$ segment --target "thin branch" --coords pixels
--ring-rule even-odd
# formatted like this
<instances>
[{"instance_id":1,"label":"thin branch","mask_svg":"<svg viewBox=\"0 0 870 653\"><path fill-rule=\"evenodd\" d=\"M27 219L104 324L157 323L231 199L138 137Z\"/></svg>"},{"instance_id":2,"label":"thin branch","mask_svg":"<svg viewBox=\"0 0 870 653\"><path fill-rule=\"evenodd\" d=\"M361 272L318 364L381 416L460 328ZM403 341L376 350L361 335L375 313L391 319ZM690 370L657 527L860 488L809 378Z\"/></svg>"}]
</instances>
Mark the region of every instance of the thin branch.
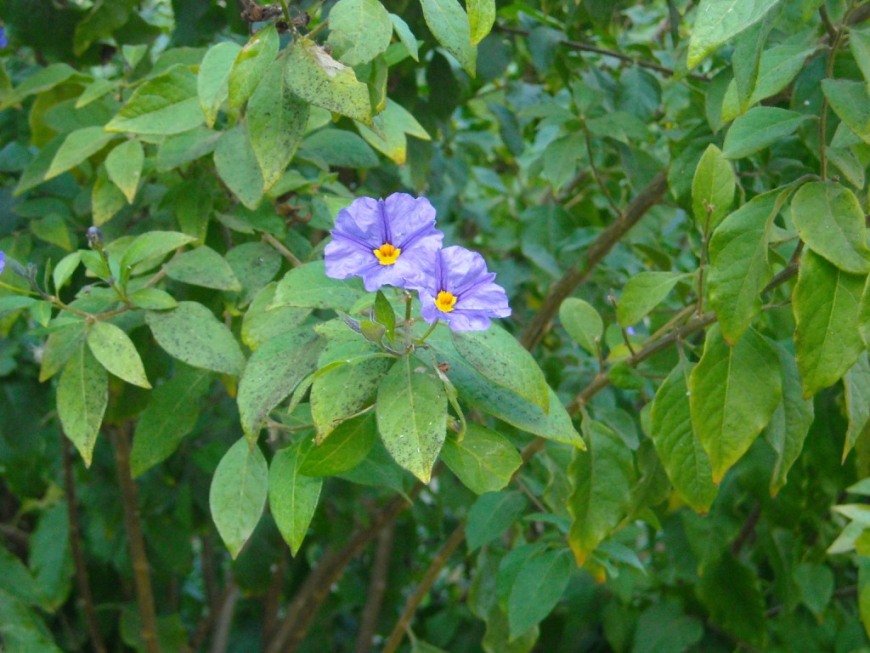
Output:
<instances>
[{"instance_id":1,"label":"thin branch","mask_svg":"<svg viewBox=\"0 0 870 653\"><path fill-rule=\"evenodd\" d=\"M355 646L355 653L370 653L374 636L377 631L377 627L388 582L389 567L395 535L395 522L391 522L381 530L378 536L375 556L372 566L369 589L361 619Z\"/></svg>"},{"instance_id":2,"label":"thin branch","mask_svg":"<svg viewBox=\"0 0 870 653\"><path fill-rule=\"evenodd\" d=\"M190 651L199 651L213 625L217 620L222 611L223 604L230 598L231 592L235 590L235 585L232 583L223 590L221 596L217 599L215 609L209 609L205 617L199 622L195 631L189 642L188 647Z\"/></svg>"},{"instance_id":3,"label":"thin branch","mask_svg":"<svg viewBox=\"0 0 870 653\"><path fill-rule=\"evenodd\" d=\"M239 587L234 583L231 583L225 594L225 599L222 604L221 608L215 623L215 631L210 649L210 653L223 653L226 651L231 627L236 604L240 595Z\"/></svg>"},{"instance_id":4,"label":"thin branch","mask_svg":"<svg viewBox=\"0 0 870 653\"><path fill-rule=\"evenodd\" d=\"M378 534L385 526L395 520L399 514L411 506L410 501L419 493L423 486L419 482L408 494L407 499L402 496L396 497L374 515L370 524L366 527L357 529L342 549L328 551L321 557L292 600L287 612L276 633L269 643L266 653L293 653L304 639L320 606L329 594L333 584L339 580L345 568Z\"/></svg>"},{"instance_id":5,"label":"thin branch","mask_svg":"<svg viewBox=\"0 0 870 653\"><path fill-rule=\"evenodd\" d=\"M752 510L746 519L737 536L731 545L731 552L735 558L739 555L742 549L754 533L761 515L761 506L759 502L756 502Z\"/></svg>"},{"instance_id":6,"label":"thin branch","mask_svg":"<svg viewBox=\"0 0 870 653\"><path fill-rule=\"evenodd\" d=\"M384 646L382 653L394 653L401 644L415 612L453 553L465 539L465 523L463 522L455 529L428 567L417 588L408 598L402 612Z\"/></svg>"},{"instance_id":7,"label":"thin branch","mask_svg":"<svg viewBox=\"0 0 870 653\"><path fill-rule=\"evenodd\" d=\"M79 594L82 602L84 614L91 640L91 645L95 653L106 653L106 648L101 636L95 613L93 598L81 543L81 539L76 496L69 440L61 433L65 493L68 510L69 534L71 548Z\"/></svg>"},{"instance_id":8,"label":"thin branch","mask_svg":"<svg viewBox=\"0 0 870 653\"><path fill-rule=\"evenodd\" d=\"M293 267L297 267L302 265L302 262L285 246L272 235L268 233L263 233L261 237L263 241L271 246L290 262Z\"/></svg>"},{"instance_id":9,"label":"thin branch","mask_svg":"<svg viewBox=\"0 0 870 653\"><path fill-rule=\"evenodd\" d=\"M625 235L651 208L661 200L667 189L667 170L663 170L646 186L628 206L622 214L603 231L588 249L585 261L581 267L571 269L553 286L538 312L526 328L520 340L526 349L532 350L549 329L552 321L564 300L573 293L577 286L584 282L595 268Z\"/></svg>"},{"instance_id":10,"label":"thin branch","mask_svg":"<svg viewBox=\"0 0 870 653\"><path fill-rule=\"evenodd\" d=\"M676 75L676 71L657 63L635 58L617 51L566 39L562 39L558 43L568 48L579 51L594 53L613 58L641 67L656 71L666 76L672 76ZM528 37L530 32L524 29L514 28L503 25L496 25L494 29L504 33ZM699 81L710 81L707 77L703 75L693 73L688 76Z\"/></svg>"},{"instance_id":11,"label":"thin branch","mask_svg":"<svg viewBox=\"0 0 870 653\"><path fill-rule=\"evenodd\" d=\"M147 653L162 653L157 634L157 623L153 595L149 573L149 566L141 526L136 485L132 478L130 464L129 421L122 425L109 429L114 447L116 464L124 512L125 528L127 535L140 621L140 631L143 644Z\"/></svg>"}]
</instances>

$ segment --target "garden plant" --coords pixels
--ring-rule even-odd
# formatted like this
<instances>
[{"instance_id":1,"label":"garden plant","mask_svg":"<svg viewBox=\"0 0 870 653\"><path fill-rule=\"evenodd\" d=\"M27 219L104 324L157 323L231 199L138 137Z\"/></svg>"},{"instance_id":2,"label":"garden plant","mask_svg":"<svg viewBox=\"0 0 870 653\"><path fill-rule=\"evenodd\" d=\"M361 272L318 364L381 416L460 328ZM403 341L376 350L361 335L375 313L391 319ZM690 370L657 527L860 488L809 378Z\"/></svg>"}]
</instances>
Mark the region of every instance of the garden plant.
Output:
<instances>
[{"instance_id":1,"label":"garden plant","mask_svg":"<svg viewBox=\"0 0 870 653\"><path fill-rule=\"evenodd\" d=\"M9 653L105 652L666 653L870 651L870 307L867 168L870 163L870 3L848 0L286 0L0 0L0 649Z\"/></svg>"}]
</instances>

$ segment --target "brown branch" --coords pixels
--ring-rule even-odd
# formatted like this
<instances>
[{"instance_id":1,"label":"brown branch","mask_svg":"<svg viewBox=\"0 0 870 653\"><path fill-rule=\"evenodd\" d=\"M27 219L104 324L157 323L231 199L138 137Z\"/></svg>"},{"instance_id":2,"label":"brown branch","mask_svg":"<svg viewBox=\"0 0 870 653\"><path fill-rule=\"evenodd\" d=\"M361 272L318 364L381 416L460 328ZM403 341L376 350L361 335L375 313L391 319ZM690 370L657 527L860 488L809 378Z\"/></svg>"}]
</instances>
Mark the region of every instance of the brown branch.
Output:
<instances>
[{"instance_id":1,"label":"brown branch","mask_svg":"<svg viewBox=\"0 0 870 653\"><path fill-rule=\"evenodd\" d=\"M230 597L235 588L235 584L231 583L222 591L221 596L216 599L216 604L214 609L209 608L208 612L204 618L199 622L195 631L189 642L188 647L189 651L199 651L209 632L221 614L223 605Z\"/></svg>"},{"instance_id":2,"label":"brown branch","mask_svg":"<svg viewBox=\"0 0 870 653\"><path fill-rule=\"evenodd\" d=\"M571 269L553 286L538 312L526 328L520 340L526 349L532 351L549 329L552 321L562 303L580 284L584 282L595 268L631 228L655 205L661 200L667 189L667 170L662 170L637 196L628 206L619 218L610 224L589 247L585 261L581 267Z\"/></svg>"},{"instance_id":3,"label":"brown branch","mask_svg":"<svg viewBox=\"0 0 870 653\"><path fill-rule=\"evenodd\" d=\"M236 604L240 595L239 587L232 582L225 593L225 597L215 623L216 627L209 653L222 653L226 650Z\"/></svg>"},{"instance_id":4,"label":"brown branch","mask_svg":"<svg viewBox=\"0 0 870 653\"><path fill-rule=\"evenodd\" d=\"M747 517L739 533L731 545L731 551L734 558L738 557L743 547L748 541L755 531L757 525L761 515L761 507L760 503L756 503L750 513Z\"/></svg>"},{"instance_id":5,"label":"brown branch","mask_svg":"<svg viewBox=\"0 0 870 653\"><path fill-rule=\"evenodd\" d=\"M114 447L116 464L124 512L125 528L127 535L140 621L140 631L143 644L147 653L162 653L157 634L157 623L147 557L142 533L138 503L137 488L132 478L130 464L130 423L126 421L123 425L109 429Z\"/></svg>"},{"instance_id":6,"label":"brown branch","mask_svg":"<svg viewBox=\"0 0 870 653\"><path fill-rule=\"evenodd\" d=\"M82 602L84 614L91 640L91 645L95 653L105 653L106 649L98 626L90 584L81 544L81 539L77 506L77 500L74 481L70 448L70 444L67 438L61 433L62 449L62 455L66 501L68 509L69 535L71 548L79 594Z\"/></svg>"},{"instance_id":7,"label":"brown branch","mask_svg":"<svg viewBox=\"0 0 870 653\"><path fill-rule=\"evenodd\" d=\"M286 615L268 646L265 653L293 653L304 639L320 606L329 594L332 585L339 580L345 568L378 534L385 526L395 520L397 516L411 505L404 497L400 496L392 500L374 516L371 523L366 527L357 529L342 549L328 551L320 558L312 571L308 575L291 602ZM422 488L422 484L418 483L408 494L408 499L413 499Z\"/></svg>"},{"instance_id":8,"label":"brown branch","mask_svg":"<svg viewBox=\"0 0 870 653\"><path fill-rule=\"evenodd\" d=\"M262 641L269 641L277 628L278 622L278 613L281 596L283 590L284 578L287 566L287 557L286 553L283 549L276 569L272 576L272 580L263 601L263 610Z\"/></svg>"},{"instance_id":9,"label":"brown branch","mask_svg":"<svg viewBox=\"0 0 870 653\"><path fill-rule=\"evenodd\" d=\"M565 39L561 39L558 43L568 48L578 51L594 53L613 58L641 67L656 71L666 76L673 76L677 73L672 69L657 63L635 58L617 51L607 49L576 41ZM530 33L529 30L514 28L502 25L496 25L494 29L504 33L528 37ZM710 81L706 76L698 74L689 74L689 77L702 81Z\"/></svg>"},{"instance_id":10,"label":"brown branch","mask_svg":"<svg viewBox=\"0 0 870 653\"><path fill-rule=\"evenodd\" d=\"M377 630L377 626L383 604L383 599L387 588L389 567L395 534L395 522L391 522L379 532L375 556L372 567L369 589L361 619L355 646L355 653L367 653L371 651L373 638Z\"/></svg>"},{"instance_id":11,"label":"brown branch","mask_svg":"<svg viewBox=\"0 0 870 653\"><path fill-rule=\"evenodd\" d=\"M421 602L428 592L452 554L465 539L465 523L463 522L455 529L428 567L417 588L408 598L401 615L394 627L384 646L382 653L394 653L401 644L415 612Z\"/></svg>"}]
</instances>

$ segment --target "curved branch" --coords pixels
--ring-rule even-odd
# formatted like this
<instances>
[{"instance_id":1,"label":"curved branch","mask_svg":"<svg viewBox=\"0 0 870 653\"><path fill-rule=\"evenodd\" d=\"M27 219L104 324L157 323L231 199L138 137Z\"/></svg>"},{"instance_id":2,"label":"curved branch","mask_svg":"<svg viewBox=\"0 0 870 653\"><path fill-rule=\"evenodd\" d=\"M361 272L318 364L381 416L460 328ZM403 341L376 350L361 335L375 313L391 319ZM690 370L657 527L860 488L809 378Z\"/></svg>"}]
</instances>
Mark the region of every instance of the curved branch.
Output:
<instances>
[{"instance_id":1,"label":"curved branch","mask_svg":"<svg viewBox=\"0 0 870 653\"><path fill-rule=\"evenodd\" d=\"M533 350L548 330L563 301L572 294L579 285L584 282L595 268L632 227L636 225L645 214L661 200L667 190L667 169L660 171L626 208L624 212L602 232L589 248L584 262L581 267L571 269L553 286L538 312L523 332L520 341L526 349Z\"/></svg>"}]
</instances>

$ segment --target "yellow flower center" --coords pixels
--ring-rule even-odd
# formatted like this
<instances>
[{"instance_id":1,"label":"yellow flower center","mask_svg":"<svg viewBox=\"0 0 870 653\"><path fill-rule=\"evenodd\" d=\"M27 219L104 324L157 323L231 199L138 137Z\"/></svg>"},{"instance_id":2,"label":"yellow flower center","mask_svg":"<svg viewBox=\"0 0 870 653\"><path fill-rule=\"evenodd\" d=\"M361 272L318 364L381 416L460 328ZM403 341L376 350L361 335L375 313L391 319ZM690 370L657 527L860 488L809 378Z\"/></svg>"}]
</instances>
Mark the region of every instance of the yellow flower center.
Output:
<instances>
[{"instance_id":1,"label":"yellow flower center","mask_svg":"<svg viewBox=\"0 0 870 653\"><path fill-rule=\"evenodd\" d=\"M457 301L457 297L448 291L440 290L435 300L436 307L441 311L447 313L452 312Z\"/></svg>"},{"instance_id":2,"label":"yellow flower center","mask_svg":"<svg viewBox=\"0 0 870 653\"><path fill-rule=\"evenodd\" d=\"M373 250L374 255L376 256L380 264L386 266L395 264L398 258L401 253L401 249L395 247L389 243L385 243L378 248Z\"/></svg>"}]
</instances>

